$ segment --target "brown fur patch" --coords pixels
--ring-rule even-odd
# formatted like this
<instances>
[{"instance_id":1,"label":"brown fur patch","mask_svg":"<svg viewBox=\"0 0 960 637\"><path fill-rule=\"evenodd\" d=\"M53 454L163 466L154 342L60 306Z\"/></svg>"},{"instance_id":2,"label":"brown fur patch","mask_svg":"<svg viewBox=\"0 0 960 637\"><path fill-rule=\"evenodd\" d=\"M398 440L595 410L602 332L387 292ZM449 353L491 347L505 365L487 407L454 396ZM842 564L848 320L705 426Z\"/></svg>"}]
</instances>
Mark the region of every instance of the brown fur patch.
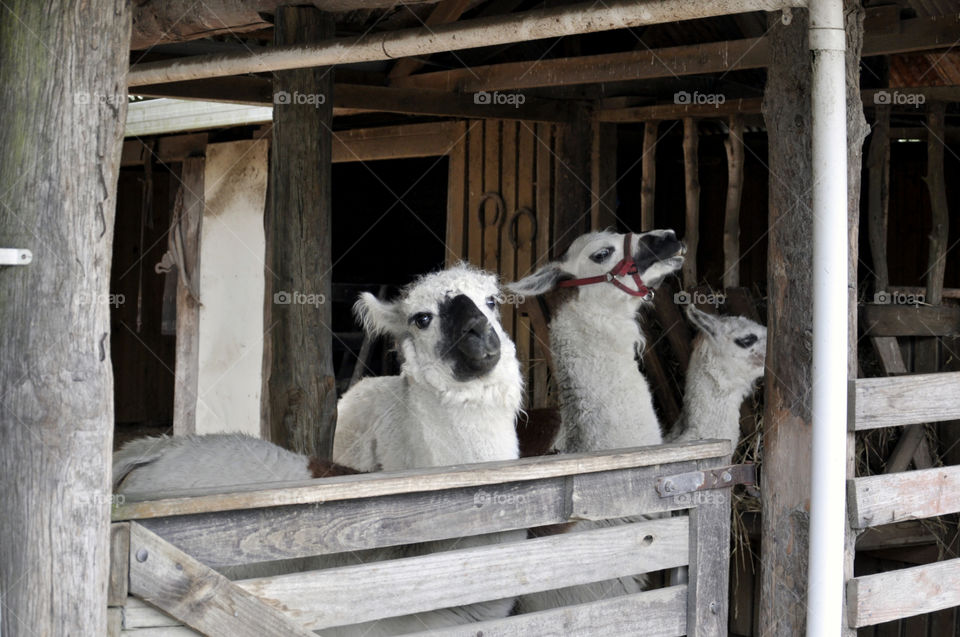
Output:
<instances>
[{"instance_id":1,"label":"brown fur patch","mask_svg":"<svg viewBox=\"0 0 960 637\"><path fill-rule=\"evenodd\" d=\"M561 421L559 411L555 408L539 408L530 410L525 414L520 414L516 426L519 441L521 457L526 457L547 455L553 452L553 446L560 428Z\"/></svg>"},{"instance_id":2,"label":"brown fur patch","mask_svg":"<svg viewBox=\"0 0 960 637\"><path fill-rule=\"evenodd\" d=\"M579 287L557 287L541 295L542 302L542 306L546 315L546 320L548 324L563 305L577 299L579 294Z\"/></svg>"},{"instance_id":3,"label":"brown fur patch","mask_svg":"<svg viewBox=\"0 0 960 637\"><path fill-rule=\"evenodd\" d=\"M324 460L313 457L310 457L307 467L311 474L311 478L321 478L348 475L352 475L365 473L329 460Z\"/></svg>"}]
</instances>

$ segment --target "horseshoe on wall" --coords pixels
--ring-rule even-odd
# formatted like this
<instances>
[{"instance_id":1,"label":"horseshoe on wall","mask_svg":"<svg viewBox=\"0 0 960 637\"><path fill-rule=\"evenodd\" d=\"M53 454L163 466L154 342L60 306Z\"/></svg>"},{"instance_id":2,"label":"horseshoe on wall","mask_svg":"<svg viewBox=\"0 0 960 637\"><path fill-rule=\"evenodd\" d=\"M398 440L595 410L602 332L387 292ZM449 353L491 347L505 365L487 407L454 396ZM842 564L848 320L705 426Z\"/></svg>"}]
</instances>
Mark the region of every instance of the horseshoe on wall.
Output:
<instances>
[{"instance_id":1,"label":"horseshoe on wall","mask_svg":"<svg viewBox=\"0 0 960 637\"><path fill-rule=\"evenodd\" d=\"M519 219L526 216L531 225L531 230L530 243L533 243L537 236L538 226L536 216L530 208L526 207L522 207L512 215L508 224L508 238L514 249L519 249Z\"/></svg>"},{"instance_id":2,"label":"horseshoe on wall","mask_svg":"<svg viewBox=\"0 0 960 637\"><path fill-rule=\"evenodd\" d=\"M477 214L481 227L491 226L495 226L501 223L505 216L505 203L501 195L496 192L491 191L483 194L478 204ZM488 224L486 219L485 210L485 205L488 200L493 200L495 204L495 215L492 221Z\"/></svg>"}]
</instances>

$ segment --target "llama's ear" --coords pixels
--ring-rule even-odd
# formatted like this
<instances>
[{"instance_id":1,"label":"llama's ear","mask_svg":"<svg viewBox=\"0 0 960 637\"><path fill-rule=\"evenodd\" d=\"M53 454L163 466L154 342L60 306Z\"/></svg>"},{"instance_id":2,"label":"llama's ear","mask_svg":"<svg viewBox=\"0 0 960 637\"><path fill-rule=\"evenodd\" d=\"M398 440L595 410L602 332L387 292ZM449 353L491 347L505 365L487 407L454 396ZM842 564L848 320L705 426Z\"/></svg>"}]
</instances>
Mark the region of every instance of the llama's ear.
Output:
<instances>
[{"instance_id":1,"label":"llama's ear","mask_svg":"<svg viewBox=\"0 0 960 637\"><path fill-rule=\"evenodd\" d=\"M511 292L522 295L533 296L539 295L553 290L558 282L567 275L558 262L550 262L542 267L532 274L515 282L506 284L504 287Z\"/></svg>"},{"instance_id":2,"label":"llama's ear","mask_svg":"<svg viewBox=\"0 0 960 637\"><path fill-rule=\"evenodd\" d=\"M395 335L402 331L404 324L402 319L399 315L396 304L382 301L369 292L363 292L353 307L354 312L366 332L373 336L384 334Z\"/></svg>"},{"instance_id":3,"label":"llama's ear","mask_svg":"<svg viewBox=\"0 0 960 637\"><path fill-rule=\"evenodd\" d=\"M687 306L687 315L692 324L697 327L697 329L711 337L716 337L717 333L716 327L717 325L717 319L713 316L702 311L697 308L692 303Z\"/></svg>"}]
</instances>

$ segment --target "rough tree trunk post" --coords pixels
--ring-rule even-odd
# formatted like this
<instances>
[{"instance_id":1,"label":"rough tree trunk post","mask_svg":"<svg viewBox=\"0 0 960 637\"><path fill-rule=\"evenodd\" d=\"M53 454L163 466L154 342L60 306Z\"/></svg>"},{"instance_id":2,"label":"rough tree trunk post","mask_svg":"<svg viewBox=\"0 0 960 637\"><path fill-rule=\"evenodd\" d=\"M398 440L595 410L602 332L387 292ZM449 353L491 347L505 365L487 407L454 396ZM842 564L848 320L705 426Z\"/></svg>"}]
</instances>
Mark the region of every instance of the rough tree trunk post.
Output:
<instances>
[{"instance_id":1,"label":"rough tree trunk post","mask_svg":"<svg viewBox=\"0 0 960 637\"><path fill-rule=\"evenodd\" d=\"M655 211L656 159L657 138L659 125L659 121L651 120L645 123L642 150L641 205L641 231L646 232L655 229Z\"/></svg>"},{"instance_id":2,"label":"rough tree trunk post","mask_svg":"<svg viewBox=\"0 0 960 637\"><path fill-rule=\"evenodd\" d=\"M28 266L0 267L0 482L0 594L0 633L6 637L22 635L102 635L106 633L110 494L110 464L113 429L113 379L110 354L109 284L117 184L126 101L126 77L130 31L129 3L119 0L92 0L66 3L11 0L0 7L0 109L4 119L0 137L0 247L31 249L34 261Z\"/></svg>"},{"instance_id":3,"label":"rough tree trunk post","mask_svg":"<svg viewBox=\"0 0 960 637\"><path fill-rule=\"evenodd\" d=\"M780 12L770 14L771 61L762 110L769 134L770 196L768 282L769 297L767 371L765 380L764 459L761 484L763 513L760 620L764 635L800 636L805 634L808 535L809 525L811 421L810 417L812 296L811 121L810 104L811 72L806 10L794 9L790 25L782 25ZM863 13L852 0L846 2L847 34L848 191L850 256L848 276L855 277L861 157L861 146L867 130L862 113L858 81ZM850 350L847 373L856 374L855 289L850 292ZM847 533L847 573L852 575L853 533Z\"/></svg>"},{"instance_id":4,"label":"rough tree trunk post","mask_svg":"<svg viewBox=\"0 0 960 637\"><path fill-rule=\"evenodd\" d=\"M587 105L578 105L574 110L572 122L557 125L556 154L554 161L554 192L553 231L551 255L556 258L562 255L576 237L589 230L592 204L590 188L591 178L591 154L594 136L592 111Z\"/></svg>"},{"instance_id":5,"label":"rough tree trunk post","mask_svg":"<svg viewBox=\"0 0 960 637\"><path fill-rule=\"evenodd\" d=\"M282 71L274 74L274 123L271 156L271 203L266 221L268 294L265 299L271 319L265 325L271 358L268 396L271 440L297 451L323 458L331 458L336 415L336 395L332 356L331 304L331 171L333 72L329 67ZM333 36L333 19L314 8L284 7L278 10L275 37L276 45L321 40Z\"/></svg>"},{"instance_id":6,"label":"rough tree trunk post","mask_svg":"<svg viewBox=\"0 0 960 637\"><path fill-rule=\"evenodd\" d=\"M700 191L698 153L698 145L699 137L697 120L690 118L684 118L683 123L684 130L683 135L684 168L685 186L685 211L686 209L684 240L687 250L682 269L684 287L689 289L697 286L697 252L699 237L699 205Z\"/></svg>"},{"instance_id":7,"label":"rough tree trunk post","mask_svg":"<svg viewBox=\"0 0 960 637\"><path fill-rule=\"evenodd\" d=\"M723 284L725 288L739 287L740 241L740 212L743 176L744 151L743 138L744 125L742 116L734 115L730 117L728 138L724 142L727 156L728 180L726 199L724 230L724 265Z\"/></svg>"}]
</instances>

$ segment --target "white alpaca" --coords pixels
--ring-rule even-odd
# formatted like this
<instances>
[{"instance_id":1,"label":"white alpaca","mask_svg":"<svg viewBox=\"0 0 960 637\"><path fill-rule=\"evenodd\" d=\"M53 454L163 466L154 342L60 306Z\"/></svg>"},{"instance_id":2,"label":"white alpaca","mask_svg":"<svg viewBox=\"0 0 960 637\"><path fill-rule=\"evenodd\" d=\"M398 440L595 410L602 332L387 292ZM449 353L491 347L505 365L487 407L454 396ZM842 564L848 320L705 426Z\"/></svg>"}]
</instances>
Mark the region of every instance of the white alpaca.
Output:
<instances>
[{"instance_id":1,"label":"white alpaca","mask_svg":"<svg viewBox=\"0 0 960 637\"><path fill-rule=\"evenodd\" d=\"M522 379L514 345L501 327L495 301L499 292L495 277L465 265L422 277L406 288L398 300L387 304L366 293L354 306L368 333L386 333L395 339L403 359L401 376L364 379L340 399L333 460L354 469L365 471L406 469L518 458L518 445L513 422L521 403ZM235 434L176 438L154 438L131 442L114 457L114 479L121 493L134 493L314 478L310 459L264 441ZM323 631L323 635L392 635L503 617L510 612L514 600L508 599ZM380 549L301 562L295 569L334 566L522 538L526 535L520 531L405 548ZM275 573L244 567L244 578Z\"/></svg>"},{"instance_id":2,"label":"white alpaca","mask_svg":"<svg viewBox=\"0 0 960 637\"><path fill-rule=\"evenodd\" d=\"M531 275L507 286L514 292L528 296L557 292L549 327L561 416L561 426L555 446L560 452L571 453L661 444L662 436L648 384L638 368L637 357L644 347L644 337L637 320L638 310L650 301L629 274L613 279L636 294L631 293L606 281L604 275L623 263L625 235L605 231L586 234L574 240L562 259L547 264ZM672 230L657 230L631 236L628 257L636 264L638 276L647 288L652 288L681 266L683 248ZM599 282L575 286L569 282L591 279Z\"/></svg>"},{"instance_id":3,"label":"white alpaca","mask_svg":"<svg viewBox=\"0 0 960 637\"><path fill-rule=\"evenodd\" d=\"M668 439L682 441L709 439L729 439L734 449L740 439L740 405L753 390L755 382L763 376L766 345L766 328L747 318L738 316L716 316L704 313L691 304L687 309L687 315L700 332L694 344L686 377L682 413Z\"/></svg>"},{"instance_id":4,"label":"white alpaca","mask_svg":"<svg viewBox=\"0 0 960 637\"><path fill-rule=\"evenodd\" d=\"M647 382L639 370L637 358L645 343L637 319L637 312L651 297L646 292L682 266L683 247L672 230L658 230L638 235L623 235L610 232L595 232L577 238L561 260L547 264L533 274L507 287L519 294L534 295L557 292L550 324L550 345L553 352L562 424L555 448L562 452L571 453L660 444L663 439ZM646 580L644 574L522 596L518 601L519 612L532 612L642 591ZM621 524L620 520L574 523L571 532Z\"/></svg>"}]
</instances>

